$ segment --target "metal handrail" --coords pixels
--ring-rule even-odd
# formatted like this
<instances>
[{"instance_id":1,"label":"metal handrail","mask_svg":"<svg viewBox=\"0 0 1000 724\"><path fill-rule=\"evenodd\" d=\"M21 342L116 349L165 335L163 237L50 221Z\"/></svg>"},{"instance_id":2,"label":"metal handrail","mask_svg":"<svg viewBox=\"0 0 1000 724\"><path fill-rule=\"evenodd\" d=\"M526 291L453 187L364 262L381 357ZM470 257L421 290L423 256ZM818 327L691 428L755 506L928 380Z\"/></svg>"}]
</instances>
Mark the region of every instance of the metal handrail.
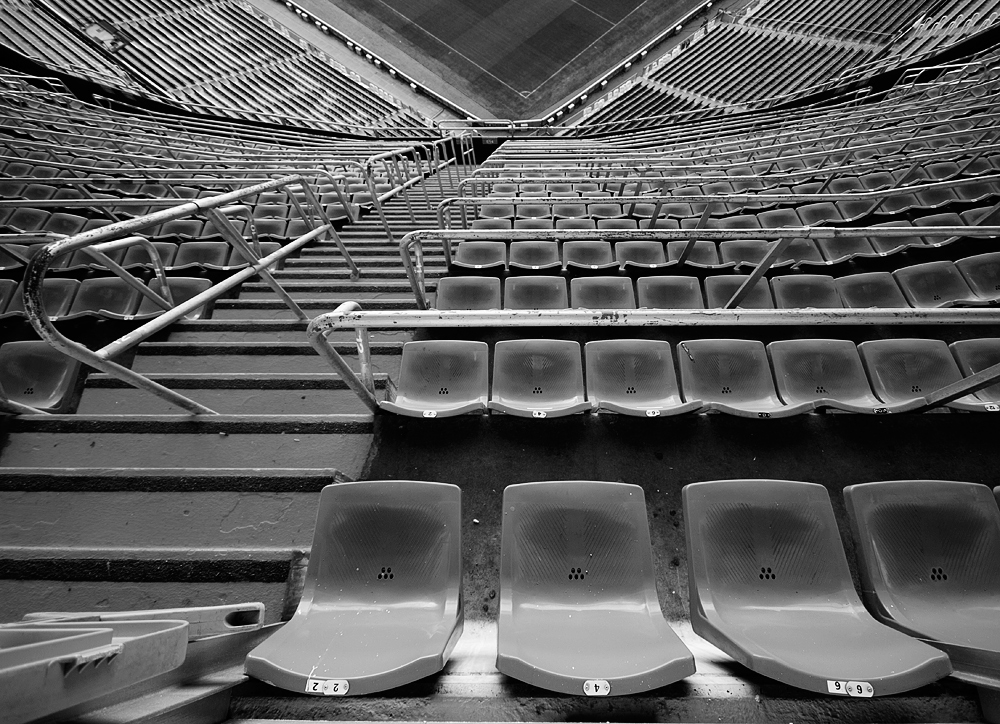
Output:
<instances>
[{"instance_id":1,"label":"metal handrail","mask_svg":"<svg viewBox=\"0 0 1000 724\"><path fill-rule=\"evenodd\" d=\"M218 196L179 203L173 207L76 235L46 245L30 260L24 276L24 305L29 320L39 337L67 355L140 389L152 393L192 414L218 414L211 409L113 361L115 357L195 310L259 274L302 322L310 319L267 270L312 241L324 235L331 235L355 275L359 271L309 188L306 176L294 175L280 178ZM102 256L101 251L133 243L142 243L155 251L148 241L133 234L145 228L200 212L207 213L233 247L247 260L247 267L182 303L176 305L96 352L68 338L55 328L46 311L42 299L44 278L52 262L59 257L80 249ZM246 208L238 203L243 197L261 192L301 187L306 195L308 208L316 217L302 215L313 228L266 257L260 259L228 220L227 214L245 212ZM111 262L109 268L128 283L144 287L146 296L154 294L120 266ZM161 306L170 306L166 299L154 300ZM295 201L300 213L304 211L302 205ZM131 238L114 239L123 235ZM105 256L101 262L110 263Z\"/></svg>"},{"instance_id":2,"label":"metal handrail","mask_svg":"<svg viewBox=\"0 0 1000 724\"><path fill-rule=\"evenodd\" d=\"M947 240L962 237L987 238L1000 236L1000 226L971 226L883 227L787 227L771 229L712 229L706 228L684 229L576 230L562 229L546 230L532 229L510 230L416 230L404 236L400 243L400 255L419 310L429 309L423 264L423 243L427 241L442 241L446 264L451 262L451 243L472 238L485 241L607 241L611 243L622 241L660 241L680 240L689 242L678 261L684 261L688 256L697 240L721 241L734 239L780 241L769 250L767 257L757 265L744 286L737 291L726 305L734 307L752 288L791 241L795 239L847 238L862 237L941 237ZM994 223L1000 215L995 207L983 220Z\"/></svg>"},{"instance_id":3,"label":"metal handrail","mask_svg":"<svg viewBox=\"0 0 1000 724\"><path fill-rule=\"evenodd\" d=\"M357 302L346 302L332 312L316 316L307 326L307 337L310 344L332 367L372 413L378 413L380 408L375 392L369 334L369 329L492 328L516 329L544 327L621 327L709 327L739 325L780 326L818 325L843 326L1000 324L1000 310L986 309L914 309L748 310L726 309L698 310L612 310L573 309L557 310L409 311L363 311ZM906 412L916 412L936 407L989 386L1000 379L1000 364L996 364L960 381L941 388L914 400L915 404L907 407ZM330 333L342 329L354 329L359 353L360 372L355 372L325 337Z\"/></svg>"}]
</instances>

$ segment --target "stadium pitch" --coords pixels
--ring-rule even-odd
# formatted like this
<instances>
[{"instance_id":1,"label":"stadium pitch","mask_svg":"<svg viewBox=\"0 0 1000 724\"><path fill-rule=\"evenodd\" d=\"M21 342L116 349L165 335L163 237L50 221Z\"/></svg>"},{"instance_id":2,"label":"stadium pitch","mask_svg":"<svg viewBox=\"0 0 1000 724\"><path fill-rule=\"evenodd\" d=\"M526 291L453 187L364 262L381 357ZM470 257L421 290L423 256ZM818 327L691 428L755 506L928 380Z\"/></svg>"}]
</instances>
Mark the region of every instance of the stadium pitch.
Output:
<instances>
[{"instance_id":1,"label":"stadium pitch","mask_svg":"<svg viewBox=\"0 0 1000 724\"><path fill-rule=\"evenodd\" d=\"M527 118L540 113L622 59L698 4L698 0L331 0L389 40L395 40L409 55L438 70L451 84L502 118Z\"/></svg>"}]
</instances>

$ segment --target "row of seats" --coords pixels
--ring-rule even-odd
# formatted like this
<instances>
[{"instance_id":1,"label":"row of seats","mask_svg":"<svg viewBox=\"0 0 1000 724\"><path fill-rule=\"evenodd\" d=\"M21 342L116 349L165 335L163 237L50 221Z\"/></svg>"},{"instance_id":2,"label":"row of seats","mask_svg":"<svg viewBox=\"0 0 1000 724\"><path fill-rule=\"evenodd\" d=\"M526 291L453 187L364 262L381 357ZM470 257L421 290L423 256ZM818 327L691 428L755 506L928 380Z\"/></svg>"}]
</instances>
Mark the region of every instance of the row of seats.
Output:
<instances>
[{"instance_id":1,"label":"row of seats","mask_svg":"<svg viewBox=\"0 0 1000 724\"><path fill-rule=\"evenodd\" d=\"M46 278L42 284L42 301L46 312L52 321L66 321L92 317L123 320L148 320L162 313L162 308L118 277L99 277L81 281L69 278ZM11 317L26 317L23 302L23 285L8 279L0 279L0 319ZM171 277L167 280L174 303L179 304L208 289L212 283L209 279L194 277ZM210 304L188 313L187 319L207 318L210 314ZM146 285L155 292L160 293L159 281L153 277Z\"/></svg>"},{"instance_id":2,"label":"row of seats","mask_svg":"<svg viewBox=\"0 0 1000 724\"><path fill-rule=\"evenodd\" d=\"M642 276L634 280L620 276L578 276L568 280L559 276L510 276L503 281L501 298L501 279L494 277L457 276L438 279L434 306L441 310L534 309L590 308L595 309L699 309L724 307L750 276L741 274L709 276L700 281L697 276L665 275ZM852 274L838 278L826 275L790 274L760 279L738 306L745 309L860 308L931 308L990 305L1000 301L1000 252L966 258L956 263L944 261L913 265L893 271Z\"/></svg>"},{"instance_id":3,"label":"row of seats","mask_svg":"<svg viewBox=\"0 0 1000 724\"><path fill-rule=\"evenodd\" d=\"M712 411L753 418L786 417L825 409L868 414L884 414L925 408L926 395L1000 363L1000 338L980 338L947 343L932 339L881 339L856 344L846 339L790 339L764 344L758 340L704 339L682 341L675 349L665 340L617 339L586 342L582 361L579 342L553 339L521 339L496 342L493 354L491 388L489 347L485 342L440 340L404 343L399 382L391 398L379 403L382 410L408 416L432 418L490 411L526 417L549 418L591 411L653 417ZM952 410L1000 412L1000 383L947 403Z\"/></svg>"},{"instance_id":4,"label":"row of seats","mask_svg":"<svg viewBox=\"0 0 1000 724\"><path fill-rule=\"evenodd\" d=\"M224 241L191 241L179 243L153 241L154 246L166 271L172 274L212 271L225 273L245 267L247 263L241 253ZM49 269L57 275L62 273L75 274L108 271L106 267L81 250L57 258ZM114 262L134 272L152 270L153 264L147 251L143 246L134 245L128 248L106 252L106 256ZM23 271L23 263L0 254L0 276L19 276ZM3 244L4 248L13 250L22 256L31 259L45 244L22 245L13 244ZM266 256L280 249L279 242L264 241L259 243L261 256Z\"/></svg>"},{"instance_id":5,"label":"row of seats","mask_svg":"<svg viewBox=\"0 0 1000 724\"><path fill-rule=\"evenodd\" d=\"M896 694L931 683L957 670L1000 672L1000 628L996 624L1000 578L995 564L1000 552L1000 509L986 485L933 481L881 482L849 486L845 493L868 610L855 589L829 495L823 485L777 480L729 480L688 484L682 491L693 630L751 671L786 684L825 695L867 698ZM443 670L462 631L462 492L456 485L414 481L370 481L328 485L321 493L304 598L291 620L246 657L247 674L287 690L314 695L363 695L399 686ZM695 673L695 658L665 620L659 606L645 496L642 487L619 482L561 481L512 484L503 491L496 667L500 672L538 687L571 695L629 695L660 688Z\"/></svg>"}]
</instances>

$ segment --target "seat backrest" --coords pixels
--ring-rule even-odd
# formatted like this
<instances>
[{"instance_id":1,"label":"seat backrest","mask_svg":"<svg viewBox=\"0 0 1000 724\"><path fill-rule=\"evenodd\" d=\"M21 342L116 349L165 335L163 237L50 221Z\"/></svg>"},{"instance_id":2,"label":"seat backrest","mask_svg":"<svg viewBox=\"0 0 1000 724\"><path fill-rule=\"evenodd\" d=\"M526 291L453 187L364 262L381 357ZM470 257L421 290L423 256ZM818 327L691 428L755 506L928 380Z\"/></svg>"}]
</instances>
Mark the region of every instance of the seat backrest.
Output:
<instances>
[{"instance_id":1,"label":"seat backrest","mask_svg":"<svg viewBox=\"0 0 1000 724\"><path fill-rule=\"evenodd\" d=\"M563 244L563 252L564 264L574 263L582 266L611 264L614 260L611 245L606 241L568 241Z\"/></svg>"},{"instance_id":2,"label":"seat backrest","mask_svg":"<svg viewBox=\"0 0 1000 724\"><path fill-rule=\"evenodd\" d=\"M949 347L958 364L962 374L968 377L1000 363L1000 337L962 340L951 343ZM974 393L977 398L985 402L1000 403L1000 381Z\"/></svg>"},{"instance_id":3,"label":"seat backrest","mask_svg":"<svg viewBox=\"0 0 1000 724\"><path fill-rule=\"evenodd\" d=\"M560 263L558 245L555 241L512 241L510 245L509 261L511 265L517 264L528 267L535 266L542 266Z\"/></svg>"},{"instance_id":4,"label":"seat backrest","mask_svg":"<svg viewBox=\"0 0 1000 724\"><path fill-rule=\"evenodd\" d=\"M210 288L212 282L207 279L191 277L169 277L168 284L175 307ZM152 300L143 296L138 309L137 315L158 314L165 310ZM204 315L206 305L203 305L185 315L185 319L201 319ZM160 288L159 284L155 277L148 282L148 286L154 291L160 293Z\"/></svg>"},{"instance_id":5,"label":"seat backrest","mask_svg":"<svg viewBox=\"0 0 1000 724\"><path fill-rule=\"evenodd\" d=\"M718 265L720 261L717 246L713 241L696 241L687 261L694 263L713 266ZM677 260L688 245L688 241L668 241L666 245L667 255L668 260L673 261Z\"/></svg>"},{"instance_id":6,"label":"seat backrest","mask_svg":"<svg viewBox=\"0 0 1000 724\"><path fill-rule=\"evenodd\" d=\"M873 340L859 343L859 350L874 391L884 401L889 403L921 397L925 395L962 379L961 373L945 342L941 340L904 338Z\"/></svg>"},{"instance_id":7,"label":"seat backrest","mask_svg":"<svg viewBox=\"0 0 1000 724\"><path fill-rule=\"evenodd\" d=\"M573 307L599 309L636 309L635 297L630 279L618 277L599 277L584 277L572 279L570 285L570 299Z\"/></svg>"},{"instance_id":8,"label":"seat backrest","mask_svg":"<svg viewBox=\"0 0 1000 724\"><path fill-rule=\"evenodd\" d=\"M60 352L43 341L19 341L0 344L0 387L9 399L47 411L63 410L74 390L81 367L80 362Z\"/></svg>"},{"instance_id":9,"label":"seat backrest","mask_svg":"<svg viewBox=\"0 0 1000 724\"><path fill-rule=\"evenodd\" d=\"M995 299L1000 296L1000 252L992 252L964 258L955 263L956 268L960 271L974 293L985 299Z\"/></svg>"},{"instance_id":10,"label":"seat backrest","mask_svg":"<svg viewBox=\"0 0 1000 724\"><path fill-rule=\"evenodd\" d=\"M445 277L438 280L435 301L435 308L441 310L473 310L496 309L501 308L501 291L499 277L490 277L461 276L457 277Z\"/></svg>"},{"instance_id":11,"label":"seat backrest","mask_svg":"<svg viewBox=\"0 0 1000 724\"><path fill-rule=\"evenodd\" d=\"M982 484L932 480L903 480L852 485L844 489L846 507L854 539L863 596L871 609L882 621L907 615L909 606L916 601L959 604L965 607L975 606L977 601L995 608L1000 589L1000 510L990 488Z\"/></svg>"},{"instance_id":12,"label":"seat backrest","mask_svg":"<svg viewBox=\"0 0 1000 724\"><path fill-rule=\"evenodd\" d=\"M546 401L573 399L581 401L585 398L581 350L579 343L574 341L549 339L521 339L498 341L494 349L492 399L502 402L508 400L519 401L537 399L541 407Z\"/></svg>"},{"instance_id":13,"label":"seat backrest","mask_svg":"<svg viewBox=\"0 0 1000 724\"><path fill-rule=\"evenodd\" d=\"M173 263L174 267L181 267L191 264L220 266L224 266L229 257L230 247L228 243L220 241L216 242L185 242L180 244Z\"/></svg>"},{"instance_id":14,"label":"seat backrest","mask_svg":"<svg viewBox=\"0 0 1000 724\"><path fill-rule=\"evenodd\" d=\"M778 401L763 342L752 340L724 339L701 339L680 342L677 353L685 399L693 400L717 401L722 403L737 404L765 399Z\"/></svg>"},{"instance_id":15,"label":"seat backrest","mask_svg":"<svg viewBox=\"0 0 1000 724\"><path fill-rule=\"evenodd\" d=\"M643 489L639 486L621 483L582 481L558 481L509 485L504 489L500 581L501 610L515 610L523 605L578 606L638 604L659 611L653 574L652 555Z\"/></svg>"},{"instance_id":16,"label":"seat backrest","mask_svg":"<svg viewBox=\"0 0 1000 724\"><path fill-rule=\"evenodd\" d=\"M83 281L80 286L69 312L71 314L105 311L115 315L129 315L134 314L139 302L140 293L126 284L123 280L117 277L109 278L93 278Z\"/></svg>"},{"instance_id":17,"label":"seat backrest","mask_svg":"<svg viewBox=\"0 0 1000 724\"><path fill-rule=\"evenodd\" d=\"M845 307L852 308L867 308L871 307L890 308L909 308L908 304L893 276L887 272L872 272L845 276L838 278L835 282Z\"/></svg>"},{"instance_id":18,"label":"seat backrest","mask_svg":"<svg viewBox=\"0 0 1000 724\"><path fill-rule=\"evenodd\" d=\"M771 342L767 347L772 363L778 391L783 400L789 404L824 399L835 399L847 402L863 401L876 403L856 346L850 340L820 339L795 339Z\"/></svg>"},{"instance_id":19,"label":"seat backrest","mask_svg":"<svg viewBox=\"0 0 1000 724\"><path fill-rule=\"evenodd\" d=\"M321 492L313 541L299 613L306 613L313 605L362 611L381 606L404 605L417 601L442 608L461 600L461 491L457 486L443 483L394 480L343 483L326 486Z\"/></svg>"},{"instance_id":20,"label":"seat backrest","mask_svg":"<svg viewBox=\"0 0 1000 724\"><path fill-rule=\"evenodd\" d=\"M625 399L640 408L646 401L661 404L667 398L679 404L680 396L670 343L659 340L631 339L612 339L587 342L585 346L587 393L590 400L596 402L607 399L617 401Z\"/></svg>"},{"instance_id":21,"label":"seat backrest","mask_svg":"<svg viewBox=\"0 0 1000 724\"><path fill-rule=\"evenodd\" d=\"M688 553L691 615L702 619L711 610L724 618L727 610L759 606L797 608L804 606L834 607L844 605L860 608L827 490L823 486L810 483L775 480L727 480L688 484L682 494Z\"/></svg>"},{"instance_id":22,"label":"seat backrest","mask_svg":"<svg viewBox=\"0 0 1000 724\"><path fill-rule=\"evenodd\" d=\"M42 281L42 301L45 312L51 318L56 318L68 314L82 283L75 279L55 278L47 278ZM8 312L25 312L23 301L23 284L18 287L8 305Z\"/></svg>"},{"instance_id":23,"label":"seat backrest","mask_svg":"<svg viewBox=\"0 0 1000 724\"><path fill-rule=\"evenodd\" d=\"M939 261L908 266L895 270L892 274L900 286L910 305L916 308L933 308L943 306L953 302L959 302L973 299L974 295L964 278L953 263L948 261Z\"/></svg>"},{"instance_id":24,"label":"seat backrest","mask_svg":"<svg viewBox=\"0 0 1000 724\"><path fill-rule=\"evenodd\" d=\"M704 282L708 308L723 308L749 277L748 275L718 275L707 277ZM774 305L771 295L769 284L766 278L760 278L737 307L744 309L773 309Z\"/></svg>"},{"instance_id":25,"label":"seat backrest","mask_svg":"<svg viewBox=\"0 0 1000 724\"><path fill-rule=\"evenodd\" d=\"M833 277L824 275L803 275L779 275L770 280L777 308L781 309L798 308L842 308L843 305Z\"/></svg>"},{"instance_id":26,"label":"seat backrest","mask_svg":"<svg viewBox=\"0 0 1000 724\"><path fill-rule=\"evenodd\" d=\"M480 400L485 407L489 391L489 349L485 342L459 340L428 340L408 342L404 344L399 376L398 394L410 400L433 399L446 403Z\"/></svg>"},{"instance_id":27,"label":"seat backrest","mask_svg":"<svg viewBox=\"0 0 1000 724\"><path fill-rule=\"evenodd\" d=\"M454 256L455 261L466 265L481 266L506 263L507 250L504 241L477 241L467 240L459 243Z\"/></svg>"},{"instance_id":28,"label":"seat backrest","mask_svg":"<svg viewBox=\"0 0 1000 724\"><path fill-rule=\"evenodd\" d=\"M626 241L615 243L615 256L620 265L630 262L637 264L649 265L666 263L666 259L663 244L657 241Z\"/></svg>"},{"instance_id":29,"label":"seat backrest","mask_svg":"<svg viewBox=\"0 0 1000 724\"><path fill-rule=\"evenodd\" d=\"M504 309L562 309L568 307L568 292L565 278L553 276L526 276L524 277L508 277L504 283Z\"/></svg>"},{"instance_id":30,"label":"seat backrest","mask_svg":"<svg viewBox=\"0 0 1000 724\"><path fill-rule=\"evenodd\" d=\"M642 308L675 309L703 309L705 305L700 282L696 277L678 276L652 276L639 278L636 283L638 306Z\"/></svg>"},{"instance_id":31,"label":"seat backrest","mask_svg":"<svg viewBox=\"0 0 1000 724\"><path fill-rule=\"evenodd\" d=\"M719 252L723 262L742 262L750 264L757 264L763 259L769 249L769 243L765 240L732 240L719 243Z\"/></svg>"}]
</instances>

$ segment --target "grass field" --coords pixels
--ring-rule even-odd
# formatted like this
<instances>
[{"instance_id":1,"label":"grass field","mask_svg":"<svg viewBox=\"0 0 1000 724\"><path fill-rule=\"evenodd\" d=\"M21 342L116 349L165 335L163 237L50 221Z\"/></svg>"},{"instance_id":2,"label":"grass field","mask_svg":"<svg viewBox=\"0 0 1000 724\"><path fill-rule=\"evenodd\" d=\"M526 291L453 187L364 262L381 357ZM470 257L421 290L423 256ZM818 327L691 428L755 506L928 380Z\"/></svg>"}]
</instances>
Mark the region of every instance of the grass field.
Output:
<instances>
[{"instance_id":1,"label":"grass field","mask_svg":"<svg viewBox=\"0 0 1000 724\"><path fill-rule=\"evenodd\" d=\"M401 46L410 55L431 67L435 67L447 80L500 117L523 118L536 115L618 61L697 4L699 0L330 0Z\"/></svg>"}]
</instances>

